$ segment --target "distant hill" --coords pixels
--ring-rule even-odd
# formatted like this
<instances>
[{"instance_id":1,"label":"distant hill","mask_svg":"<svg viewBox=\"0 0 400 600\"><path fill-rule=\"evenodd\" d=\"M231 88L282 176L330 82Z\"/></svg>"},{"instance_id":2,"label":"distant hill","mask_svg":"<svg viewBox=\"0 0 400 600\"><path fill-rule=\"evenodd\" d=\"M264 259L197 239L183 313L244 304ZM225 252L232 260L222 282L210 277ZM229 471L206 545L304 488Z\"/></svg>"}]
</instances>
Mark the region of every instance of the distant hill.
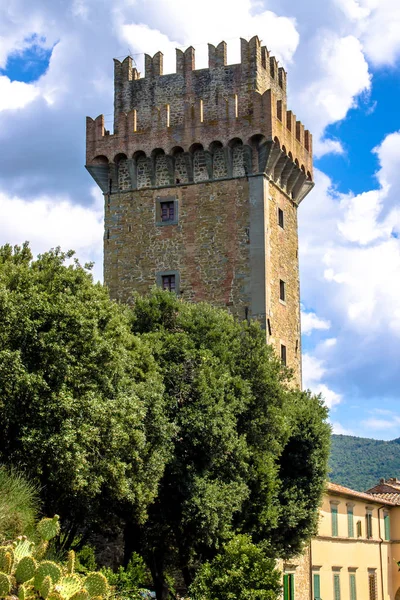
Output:
<instances>
[{"instance_id":1,"label":"distant hill","mask_svg":"<svg viewBox=\"0 0 400 600\"><path fill-rule=\"evenodd\" d=\"M332 435L331 455L329 460L330 470L329 479L333 482L360 491L364 491L379 483L379 478L400 477L400 438L389 441L384 441L345 435Z\"/></svg>"}]
</instances>

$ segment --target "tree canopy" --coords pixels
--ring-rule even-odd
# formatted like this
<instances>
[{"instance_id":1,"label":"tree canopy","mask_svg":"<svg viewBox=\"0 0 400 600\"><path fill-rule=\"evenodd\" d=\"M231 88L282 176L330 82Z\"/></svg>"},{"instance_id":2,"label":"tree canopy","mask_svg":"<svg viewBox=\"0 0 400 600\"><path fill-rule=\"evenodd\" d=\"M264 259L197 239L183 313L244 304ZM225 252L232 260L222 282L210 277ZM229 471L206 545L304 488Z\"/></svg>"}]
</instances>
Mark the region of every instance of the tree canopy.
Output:
<instances>
[{"instance_id":1,"label":"tree canopy","mask_svg":"<svg viewBox=\"0 0 400 600\"><path fill-rule=\"evenodd\" d=\"M168 452L170 428L163 410L163 387L151 350L145 341L131 333L129 313L126 308L110 301L106 290L99 284L94 285L90 273L68 254L56 249L33 260L27 244L13 249L7 245L0 249L0 424L0 462L19 465L41 485L45 513L59 513L70 528L70 542L79 526L89 528L97 521L110 519L110 514L127 512L139 521L145 518L147 505L154 499Z\"/></svg>"},{"instance_id":2,"label":"tree canopy","mask_svg":"<svg viewBox=\"0 0 400 600\"><path fill-rule=\"evenodd\" d=\"M316 510L323 490L329 446L330 429L326 422L327 411L320 399L288 385L290 376L265 341L265 334L256 323L238 322L225 311L203 304L183 303L171 294L155 290L151 296L135 299L132 320L133 331L152 346L154 355L163 377L168 417L175 430L173 452L160 482L157 498L149 508L149 519L143 526L132 530L130 535L144 551L158 587L158 597L162 597L165 570L170 565L181 568L187 585L191 583L197 565L214 557L221 545L237 532L249 533L255 542L268 540L269 555L287 557L297 554L316 527Z\"/></svg>"}]
</instances>

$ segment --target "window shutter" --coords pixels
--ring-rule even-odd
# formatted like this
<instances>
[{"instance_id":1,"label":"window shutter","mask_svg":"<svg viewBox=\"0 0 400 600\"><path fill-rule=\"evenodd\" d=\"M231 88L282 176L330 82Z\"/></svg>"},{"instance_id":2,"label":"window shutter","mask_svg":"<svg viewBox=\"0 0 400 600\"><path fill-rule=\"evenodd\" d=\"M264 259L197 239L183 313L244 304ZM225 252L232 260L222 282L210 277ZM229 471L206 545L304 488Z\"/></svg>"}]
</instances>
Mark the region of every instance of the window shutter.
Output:
<instances>
[{"instance_id":1,"label":"window shutter","mask_svg":"<svg viewBox=\"0 0 400 600\"><path fill-rule=\"evenodd\" d=\"M286 573L283 577L284 598L284 600L289 600L289 578L287 574Z\"/></svg>"},{"instance_id":2,"label":"window shutter","mask_svg":"<svg viewBox=\"0 0 400 600\"><path fill-rule=\"evenodd\" d=\"M356 600L356 578L355 574L350 574L350 600Z\"/></svg>"},{"instance_id":3,"label":"window shutter","mask_svg":"<svg viewBox=\"0 0 400 600\"><path fill-rule=\"evenodd\" d=\"M331 507L332 527L332 536L338 536L338 511L337 506L333 505Z\"/></svg>"},{"instance_id":4,"label":"window shutter","mask_svg":"<svg viewBox=\"0 0 400 600\"><path fill-rule=\"evenodd\" d=\"M385 536L385 540L388 541L390 540L390 517L388 513L387 512L384 516L384 526Z\"/></svg>"},{"instance_id":5,"label":"window shutter","mask_svg":"<svg viewBox=\"0 0 400 600\"><path fill-rule=\"evenodd\" d=\"M340 600L340 576L337 574L335 574L334 577L334 600Z\"/></svg>"},{"instance_id":6,"label":"window shutter","mask_svg":"<svg viewBox=\"0 0 400 600\"><path fill-rule=\"evenodd\" d=\"M353 511L353 507L348 507L348 537L354 537L354 524Z\"/></svg>"},{"instance_id":7,"label":"window shutter","mask_svg":"<svg viewBox=\"0 0 400 600\"><path fill-rule=\"evenodd\" d=\"M315 600L319 600L320 598L320 575L318 574L314 574L313 578L314 588L314 598Z\"/></svg>"},{"instance_id":8,"label":"window shutter","mask_svg":"<svg viewBox=\"0 0 400 600\"><path fill-rule=\"evenodd\" d=\"M294 574L290 574L289 576L290 592L290 600L294 600L295 599L294 592Z\"/></svg>"}]
</instances>

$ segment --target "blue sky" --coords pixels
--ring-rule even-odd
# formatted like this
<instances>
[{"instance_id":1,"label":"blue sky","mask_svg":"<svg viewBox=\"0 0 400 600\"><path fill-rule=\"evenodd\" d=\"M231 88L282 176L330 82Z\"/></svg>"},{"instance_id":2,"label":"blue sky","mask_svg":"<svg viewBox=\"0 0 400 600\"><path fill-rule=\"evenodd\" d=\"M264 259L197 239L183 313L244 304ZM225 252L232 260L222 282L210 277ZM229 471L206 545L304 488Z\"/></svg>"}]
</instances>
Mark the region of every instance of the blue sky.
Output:
<instances>
[{"instance_id":1,"label":"blue sky","mask_svg":"<svg viewBox=\"0 0 400 600\"><path fill-rule=\"evenodd\" d=\"M400 119L397 102L400 95L400 3L396 0L326 0L322 11L320 0L204 0L200 5L182 0L115 0L111 3L90 0L37 0L11 0L0 7L0 140L2 151L0 166L0 243L30 241L35 253L56 245L75 249L82 261L95 260L95 277L102 277L102 197L85 170L85 117L103 113L111 126L113 105L112 58L133 54L141 70L144 53L164 52L164 71L174 71L175 47L195 46L197 68L206 66L207 43L228 42L228 62L239 61L239 38L258 35L288 71L289 106L314 134L315 188L299 207L302 312L303 316L303 384L325 397L335 431L382 439L400 438L400 237Z\"/></svg>"}]
</instances>

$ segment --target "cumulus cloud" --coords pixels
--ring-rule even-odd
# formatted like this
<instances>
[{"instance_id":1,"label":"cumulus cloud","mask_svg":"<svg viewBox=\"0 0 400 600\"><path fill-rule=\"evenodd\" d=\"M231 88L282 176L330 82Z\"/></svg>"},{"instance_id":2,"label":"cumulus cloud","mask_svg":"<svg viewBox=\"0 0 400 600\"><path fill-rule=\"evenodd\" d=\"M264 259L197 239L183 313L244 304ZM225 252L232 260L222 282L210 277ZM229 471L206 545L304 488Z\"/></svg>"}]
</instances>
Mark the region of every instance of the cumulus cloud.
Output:
<instances>
[{"instance_id":1,"label":"cumulus cloud","mask_svg":"<svg viewBox=\"0 0 400 600\"><path fill-rule=\"evenodd\" d=\"M400 241L398 236L399 216L397 201L400 191L400 131L388 135L375 150L380 166L377 175L378 188L356 195L338 193L326 175L316 172L317 185L312 202L302 204L300 212L300 243L302 274L302 300L306 309L311 305L317 315L322 314L328 318L335 333L335 344L318 343L314 348L308 347L304 362L305 382L315 391L321 383L344 399L347 392L363 398L390 397L400 383L398 370L395 365L400 348ZM370 419L363 421L363 427L378 429L378 421L388 420L374 416L375 423ZM338 402L328 392L329 401L333 407ZM324 223L324 227L314 227L315 222Z\"/></svg>"},{"instance_id":2,"label":"cumulus cloud","mask_svg":"<svg viewBox=\"0 0 400 600\"><path fill-rule=\"evenodd\" d=\"M305 389L309 389L316 394L321 394L327 406L331 409L342 401L342 396L329 387L323 381L324 376L328 373L328 368L326 362L306 352L303 356L303 369L302 373L303 379L303 386Z\"/></svg>"},{"instance_id":3,"label":"cumulus cloud","mask_svg":"<svg viewBox=\"0 0 400 600\"><path fill-rule=\"evenodd\" d=\"M0 111L11 110L22 108L34 100L40 93L38 89L35 85L16 81L11 82L8 77L0 75Z\"/></svg>"},{"instance_id":4,"label":"cumulus cloud","mask_svg":"<svg viewBox=\"0 0 400 600\"><path fill-rule=\"evenodd\" d=\"M301 330L303 335L310 335L312 331L317 330L326 330L330 328L330 322L317 316L315 313L302 311L301 314Z\"/></svg>"}]
</instances>

